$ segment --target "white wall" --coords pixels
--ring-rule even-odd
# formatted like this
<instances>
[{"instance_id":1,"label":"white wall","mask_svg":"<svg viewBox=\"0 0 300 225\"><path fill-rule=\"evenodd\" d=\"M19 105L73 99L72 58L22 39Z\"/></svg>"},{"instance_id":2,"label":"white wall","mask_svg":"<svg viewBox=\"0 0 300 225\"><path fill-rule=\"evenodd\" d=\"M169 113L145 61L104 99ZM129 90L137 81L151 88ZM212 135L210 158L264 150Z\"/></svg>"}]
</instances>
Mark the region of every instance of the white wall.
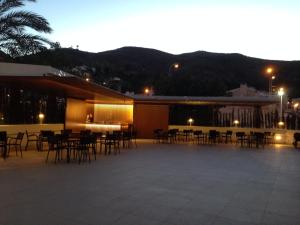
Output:
<instances>
[{"instance_id":1,"label":"white wall","mask_svg":"<svg viewBox=\"0 0 300 225\"><path fill-rule=\"evenodd\" d=\"M30 133L34 133L38 134L41 130L51 130L59 134L60 130L64 129L64 124L20 124L18 125L0 125L0 131L6 131L8 135L9 136L13 136L17 134L19 132L26 132L26 130ZM22 142L22 146L25 146L27 141L26 134L24 134L24 137ZM35 149L35 147L33 147L34 143L28 143L31 145L27 148L30 149Z\"/></svg>"},{"instance_id":2,"label":"white wall","mask_svg":"<svg viewBox=\"0 0 300 225\"><path fill-rule=\"evenodd\" d=\"M210 127L198 126L194 126L182 125L184 126L176 125L169 125L169 129L178 129L180 130L191 129L195 131L197 130L201 130L206 133L210 130L216 130L221 132L225 132L229 130L233 131L233 137L235 137L235 132L237 132L241 131L246 133L250 133L250 131L257 132L270 132L274 133L276 137L281 137L281 140L275 140L275 143L282 144L292 144L294 139L293 136L295 132L299 132L300 134L300 130L295 130L275 129L248 128L230 127Z\"/></svg>"}]
</instances>

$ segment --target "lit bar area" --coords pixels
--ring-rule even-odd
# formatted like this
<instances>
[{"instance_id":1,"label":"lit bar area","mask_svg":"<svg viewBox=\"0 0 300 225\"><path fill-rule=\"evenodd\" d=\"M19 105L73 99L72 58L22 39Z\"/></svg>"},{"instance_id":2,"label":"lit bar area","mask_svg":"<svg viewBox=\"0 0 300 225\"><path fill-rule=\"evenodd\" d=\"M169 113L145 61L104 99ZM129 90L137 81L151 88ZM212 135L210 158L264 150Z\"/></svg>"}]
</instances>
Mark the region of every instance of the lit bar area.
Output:
<instances>
[{"instance_id":1,"label":"lit bar area","mask_svg":"<svg viewBox=\"0 0 300 225\"><path fill-rule=\"evenodd\" d=\"M86 129L95 132L102 132L118 130L127 130L133 123L133 104L96 104L76 99L68 98L67 101L66 118L65 123L66 129L71 129L75 131L78 131Z\"/></svg>"}]
</instances>

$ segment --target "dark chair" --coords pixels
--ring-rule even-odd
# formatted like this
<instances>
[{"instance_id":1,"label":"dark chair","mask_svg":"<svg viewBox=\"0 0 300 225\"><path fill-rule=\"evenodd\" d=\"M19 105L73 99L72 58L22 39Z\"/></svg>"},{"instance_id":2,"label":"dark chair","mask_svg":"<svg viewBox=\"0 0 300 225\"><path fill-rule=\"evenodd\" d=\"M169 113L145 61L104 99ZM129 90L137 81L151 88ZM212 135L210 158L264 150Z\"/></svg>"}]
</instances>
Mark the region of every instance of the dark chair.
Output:
<instances>
[{"instance_id":1,"label":"dark chair","mask_svg":"<svg viewBox=\"0 0 300 225\"><path fill-rule=\"evenodd\" d=\"M194 130L183 130L182 137L183 135L183 140L186 141L190 141L192 139L193 131Z\"/></svg>"},{"instance_id":2,"label":"dark chair","mask_svg":"<svg viewBox=\"0 0 300 225\"><path fill-rule=\"evenodd\" d=\"M294 133L294 140L293 144L296 149L298 146L298 142L300 142L300 133Z\"/></svg>"},{"instance_id":3,"label":"dark chair","mask_svg":"<svg viewBox=\"0 0 300 225\"><path fill-rule=\"evenodd\" d=\"M48 152L46 158L46 164L48 161L49 155L51 151L54 151L55 153L55 163L60 160L62 159L62 151L67 148L67 147L64 142L65 138L63 135L59 134L51 136L53 135L48 136L47 140L48 142Z\"/></svg>"},{"instance_id":4,"label":"dark chair","mask_svg":"<svg viewBox=\"0 0 300 225\"><path fill-rule=\"evenodd\" d=\"M273 144L274 142L274 135L270 132L264 132L264 140L265 144Z\"/></svg>"},{"instance_id":5,"label":"dark chair","mask_svg":"<svg viewBox=\"0 0 300 225\"><path fill-rule=\"evenodd\" d=\"M230 143L232 143L232 136L233 132L229 130L227 130L226 133L224 133L222 134L222 138L226 140L225 141L226 145L230 140Z\"/></svg>"},{"instance_id":6,"label":"dark chair","mask_svg":"<svg viewBox=\"0 0 300 225\"><path fill-rule=\"evenodd\" d=\"M93 132L92 135L94 135L96 139L96 146L95 144L96 151L97 153L97 148L99 144L100 146L100 155L101 153L101 144L104 139L103 134L102 132Z\"/></svg>"},{"instance_id":7,"label":"dark chair","mask_svg":"<svg viewBox=\"0 0 300 225\"><path fill-rule=\"evenodd\" d=\"M22 158L22 146L21 146L24 135L24 133L22 132L18 132L17 136L15 137L10 137L8 138L8 142L7 144L8 148L7 157L9 154L11 146L12 147L14 147L16 152L16 155L18 155L18 150L20 151L21 155Z\"/></svg>"},{"instance_id":8,"label":"dark chair","mask_svg":"<svg viewBox=\"0 0 300 225\"><path fill-rule=\"evenodd\" d=\"M168 133L167 136L168 134L168 139L169 143L175 143L176 141L177 131L179 130L175 129L171 129L167 131L169 132Z\"/></svg>"},{"instance_id":9,"label":"dark chair","mask_svg":"<svg viewBox=\"0 0 300 225\"><path fill-rule=\"evenodd\" d=\"M80 136L88 135L91 134L91 130L81 130L80 132Z\"/></svg>"},{"instance_id":10,"label":"dark chair","mask_svg":"<svg viewBox=\"0 0 300 225\"><path fill-rule=\"evenodd\" d=\"M111 149L113 148L115 154L120 153L120 148L119 137L116 137L118 136L113 134L107 133L104 141L105 149L105 155L111 153Z\"/></svg>"},{"instance_id":11,"label":"dark chair","mask_svg":"<svg viewBox=\"0 0 300 225\"><path fill-rule=\"evenodd\" d=\"M260 148L258 147L261 146L264 148L265 141L265 137L264 133L260 132L255 132L251 135L249 143L251 148L253 144L254 144L256 148Z\"/></svg>"},{"instance_id":12,"label":"dark chair","mask_svg":"<svg viewBox=\"0 0 300 225\"><path fill-rule=\"evenodd\" d=\"M35 142L36 146L36 149L39 150L38 147L39 149L39 139L37 134L29 134L27 130L26 130L25 134L26 133L27 142L26 143L25 150L26 152L28 147L29 143L30 142Z\"/></svg>"},{"instance_id":13,"label":"dark chair","mask_svg":"<svg viewBox=\"0 0 300 225\"><path fill-rule=\"evenodd\" d=\"M133 130L130 132L131 136L131 142L133 143L134 142L136 148L137 146L137 131L135 130Z\"/></svg>"},{"instance_id":14,"label":"dark chair","mask_svg":"<svg viewBox=\"0 0 300 225\"><path fill-rule=\"evenodd\" d=\"M39 141L37 142L39 142L38 147L39 145L38 149L39 151L43 151L44 143L47 143L48 145L48 138L54 136L54 132L50 130L41 130L40 133L39 137Z\"/></svg>"},{"instance_id":15,"label":"dark chair","mask_svg":"<svg viewBox=\"0 0 300 225\"><path fill-rule=\"evenodd\" d=\"M61 130L61 134L66 137L69 137L72 133L72 129L63 129L65 130Z\"/></svg>"},{"instance_id":16,"label":"dark chair","mask_svg":"<svg viewBox=\"0 0 300 225\"><path fill-rule=\"evenodd\" d=\"M123 131L122 136L122 142L123 148L130 148L132 145L132 136L130 131Z\"/></svg>"},{"instance_id":17,"label":"dark chair","mask_svg":"<svg viewBox=\"0 0 300 225\"><path fill-rule=\"evenodd\" d=\"M208 142L211 143L217 143L218 133L216 130L209 130L208 137Z\"/></svg>"},{"instance_id":18,"label":"dark chair","mask_svg":"<svg viewBox=\"0 0 300 225\"><path fill-rule=\"evenodd\" d=\"M204 133L200 130L196 130L198 131L194 131L193 137L194 135L194 141L195 139L197 144L204 143L205 143L205 137L206 137Z\"/></svg>"},{"instance_id":19,"label":"dark chair","mask_svg":"<svg viewBox=\"0 0 300 225\"><path fill-rule=\"evenodd\" d=\"M158 143L160 143L162 140L163 130L161 129L155 129L153 132L153 136L155 141Z\"/></svg>"},{"instance_id":20,"label":"dark chair","mask_svg":"<svg viewBox=\"0 0 300 225\"><path fill-rule=\"evenodd\" d=\"M81 161L89 159L89 163L91 162L89 149L90 149L91 140L89 135L84 135L82 136L81 136L79 141L78 141L76 145L74 145L73 150L75 151L78 158L78 162L80 165Z\"/></svg>"},{"instance_id":21,"label":"dark chair","mask_svg":"<svg viewBox=\"0 0 300 225\"><path fill-rule=\"evenodd\" d=\"M7 155L7 132L5 131L1 131L0 134L0 151L1 157L3 157L5 159Z\"/></svg>"},{"instance_id":22,"label":"dark chair","mask_svg":"<svg viewBox=\"0 0 300 225\"><path fill-rule=\"evenodd\" d=\"M236 132L236 143L237 145L240 141L241 147L243 147L245 142L248 143L249 140L248 139L247 134L246 136L245 132Z\"/></svg>"},{"instance_id":23,"label":"dark chair","mask_svg":"<svg viewBox=\"0 0 300 225\"><path fill-rule=\"evenodd\" d=\"M94 133L92 133L88 136L89 140L89 147L88 151L89 150L91 149L92 151L93 156L94 154L94 158L96 161L97 147L97 135Z\"/></svg>"}]
</instances>

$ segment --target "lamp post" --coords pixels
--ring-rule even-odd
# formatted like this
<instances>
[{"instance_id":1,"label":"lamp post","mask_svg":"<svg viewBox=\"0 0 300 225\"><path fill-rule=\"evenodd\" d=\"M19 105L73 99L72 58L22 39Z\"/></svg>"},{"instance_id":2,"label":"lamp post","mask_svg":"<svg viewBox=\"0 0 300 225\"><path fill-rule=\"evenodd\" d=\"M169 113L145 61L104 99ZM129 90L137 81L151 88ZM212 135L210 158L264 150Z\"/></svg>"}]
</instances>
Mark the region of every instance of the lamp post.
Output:
<instances>
[{"instance_id":1,"label":"lamp post","mask_svg":"<svg viewBox=\"0 0 300 225\"><path fill-rule=\"evenodd\" d=\"M144 90L144 94L147 95L149 95L150 91L149 88L145 88Z\"/></svg>"},{"instance_id":2,"label":"lamp post","mask_svg":"<svg viewBox=\"0 0 300 225\"><path fill-rule=\"evenodd\" d=\"M179 63L174 63L170 65L168 71L168 76L171 76L172 74L172 70L178 70L180 66Z\"/></svg>"},{"instance_id":3,"label":"lamp post","mask_svg":"<svg viewBox=\"0 0 300 225\"><path fill-rule=\"evenodd\" d=\"M238 128L239 122L238 120L234 120L234 122L233 122L236 128L237 126Z\"/></svg>"},{"instance_id":4,"label":"lamp post","mask_svg":"<svg viewBox=\"0 0 300 225\"><path fill-rule=\"evenodd\" d=\"M269 95L272 95L273 91L272 88L273 90L273 80L277 79L276 78L276 77L273 73L273 69L272 67L268 67L266 70L266 72L269 77L268 76L269 82Z\"/></svg>"},{"instance_id":5,"label":"lamp post","mask_svg":"<svg viewBox=\"0 0 300 225\"><path fill-rule=\"evenodd\" d=\"M282 88L281 87L278 91L278 95L280 98L280 120L278 124L279 126L283 126L284 125L283 118L283 101L282 101L284 93L284 89Z\"/></svg>"},{"instance_id":6,"label":"lamp post","mask_svg":"<svg viewBox=\"0 0 300 225\"><path fill-rule=\"evenodd\" d=\"M193 118L189 118L188 120L189 126L192 126L193 121L194 122Z\"/></svg>"}]
</instances>

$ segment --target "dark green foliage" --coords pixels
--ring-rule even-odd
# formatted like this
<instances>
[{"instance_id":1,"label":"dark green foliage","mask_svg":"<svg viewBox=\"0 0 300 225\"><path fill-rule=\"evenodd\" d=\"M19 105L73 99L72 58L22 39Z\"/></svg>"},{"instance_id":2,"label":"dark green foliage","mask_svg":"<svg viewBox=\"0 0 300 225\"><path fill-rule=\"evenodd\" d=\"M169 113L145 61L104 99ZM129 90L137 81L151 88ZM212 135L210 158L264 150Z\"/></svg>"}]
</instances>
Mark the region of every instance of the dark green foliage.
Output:
<instances>
[{"instance_id":1,"label":"dark green foliage","mask_svg":"<svg viewBox=\"0 0 300 225\"><path fill-rule=\"evenodd\" d=\"M50 33L52 30L49 25L46 19L39 15L31 12L20 10L16 10L23 6L24 6L26 1L36 2L34 0L0 0L0 50L13 57L36 53L47 49L46 48L45 44L51 44L51 42L45 38L39 35L29 33L27 29L29 28L40 33Z\"/></svg>"}]
</instances>

